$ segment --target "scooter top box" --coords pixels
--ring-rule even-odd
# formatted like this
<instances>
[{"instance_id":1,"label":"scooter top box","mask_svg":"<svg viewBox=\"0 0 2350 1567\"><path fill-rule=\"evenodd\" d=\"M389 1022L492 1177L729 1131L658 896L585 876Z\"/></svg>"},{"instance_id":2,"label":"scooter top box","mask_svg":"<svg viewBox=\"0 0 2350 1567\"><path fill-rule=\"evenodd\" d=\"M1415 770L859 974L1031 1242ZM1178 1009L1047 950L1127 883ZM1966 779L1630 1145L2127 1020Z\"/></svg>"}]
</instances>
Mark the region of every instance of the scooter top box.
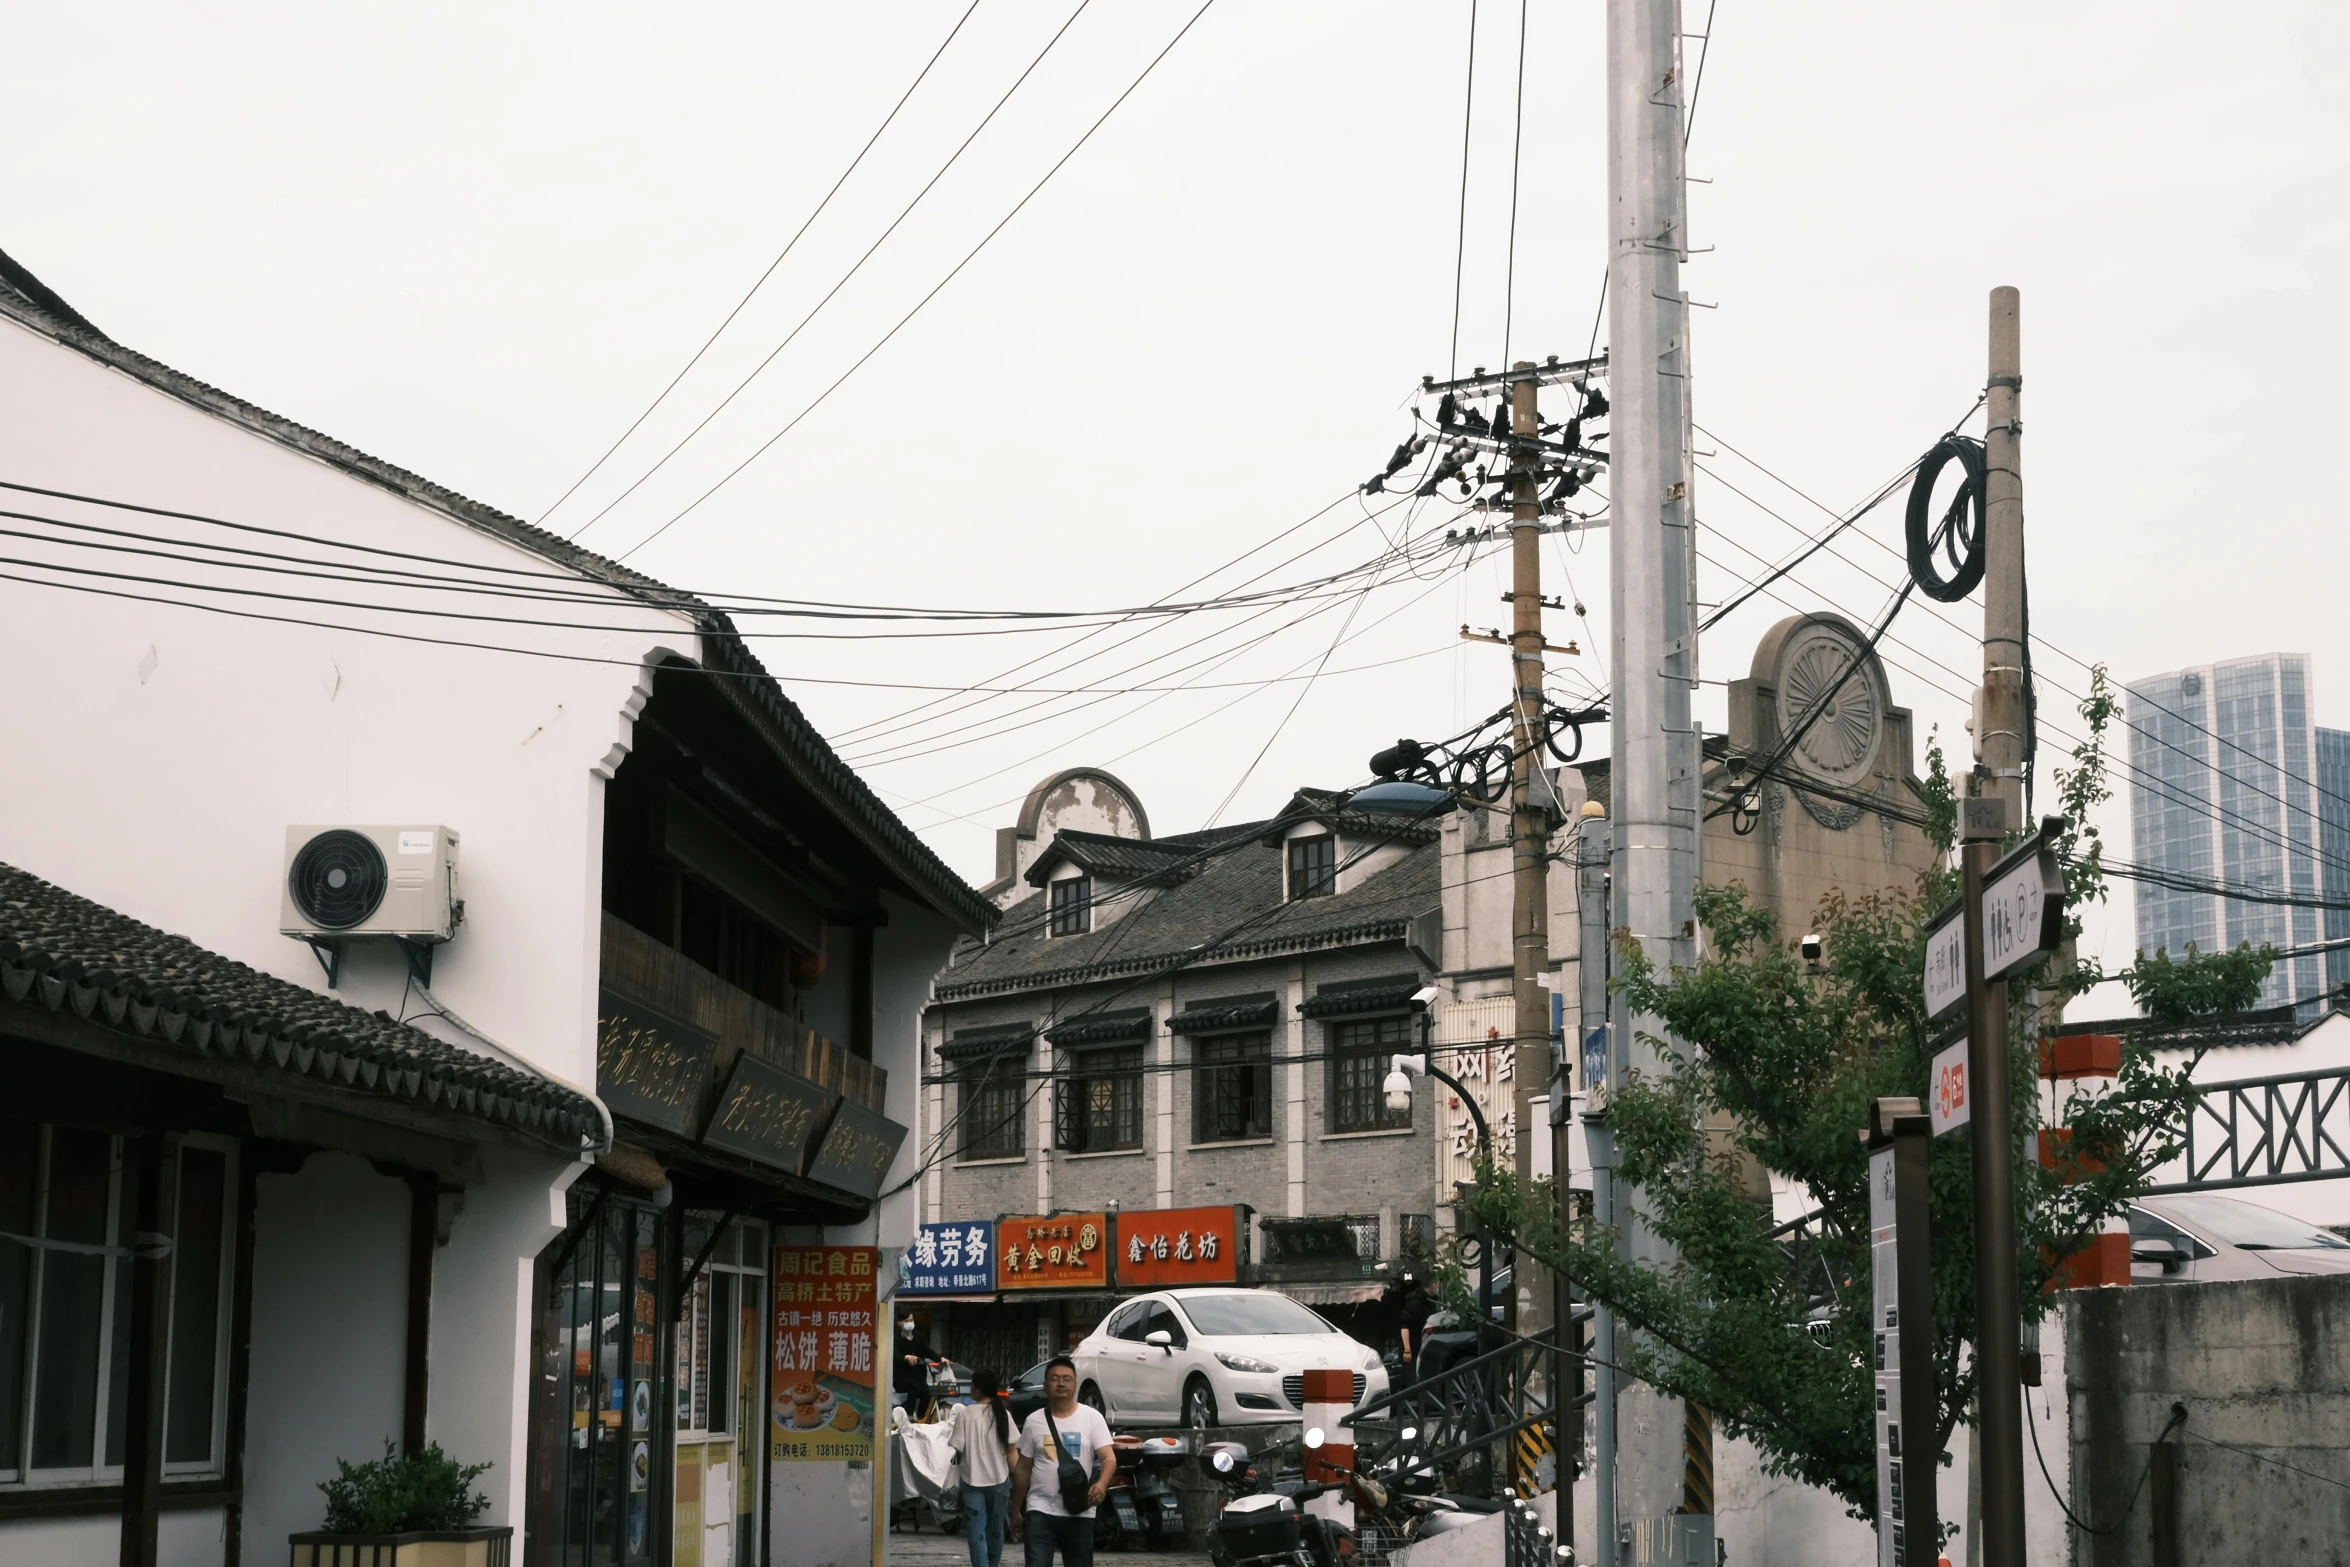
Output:
<instances>
[{"instance_id":1,"label":"scooter top box","mask_svg":"<svg viewBox=\"0 0 2350 1567\"><path fill-rule=\"evenodd\" d=\"M1217 1519L1216 1530L1234 1558L1241 1559L1293 1553L1300 1541L1300 1516L1293 1499L1273 1492L1239 1498L1225 1505Z\"/></svg>"}]
</instances>

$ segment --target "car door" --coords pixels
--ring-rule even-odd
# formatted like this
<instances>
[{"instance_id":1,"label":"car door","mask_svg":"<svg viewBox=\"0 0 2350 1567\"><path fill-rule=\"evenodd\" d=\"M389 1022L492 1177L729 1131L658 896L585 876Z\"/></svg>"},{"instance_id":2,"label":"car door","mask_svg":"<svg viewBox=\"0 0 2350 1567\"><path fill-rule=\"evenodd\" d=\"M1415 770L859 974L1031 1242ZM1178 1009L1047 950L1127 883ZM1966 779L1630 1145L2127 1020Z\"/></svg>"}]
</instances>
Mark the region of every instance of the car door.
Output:
<instances>
[{"instance_id":1,"label":"car door","mask_svg":"<svg viewBox=\"0 0 2350 1567\"><path fill-rule=\"evenodd\" d=\"M1120 1308L1105 1324L1099 1344L1097 1382L1111 1411L1124 1418L1138 1413L1138 1402L1142 1397L1143 1336L1151 1302L1133 1301Z\"/></svg>"},{"instance_id":2,"label":"car door","mask_svg":"<svg viewBox=\"0 0 2350 1567\"><path fill-rule=\"evenodd\" d=\"M1147 1419L1172 1424L1179 1418L1181 1392L1190 1365L1189 1336L1181 1320L1164 1301L1150 1301L1139 1326L1136 1412ZM1168 1333L1169 1345L1164 1348L1147 1342L1153 1333Z\"/></svg>"}]
</instances>

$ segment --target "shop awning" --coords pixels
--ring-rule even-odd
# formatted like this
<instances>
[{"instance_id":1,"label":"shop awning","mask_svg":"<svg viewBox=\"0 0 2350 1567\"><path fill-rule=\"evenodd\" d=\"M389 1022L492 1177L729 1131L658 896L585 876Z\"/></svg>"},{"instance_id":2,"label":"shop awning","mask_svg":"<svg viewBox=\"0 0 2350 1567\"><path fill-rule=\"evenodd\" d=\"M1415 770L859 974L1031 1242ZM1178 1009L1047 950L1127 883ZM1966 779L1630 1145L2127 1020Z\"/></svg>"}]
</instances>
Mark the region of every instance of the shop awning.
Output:
<instances>
[{"instance_id":1,"label":"shop awning","mask_svg":"<svg viewBox=\"0 0 2350 1567\"><path fill-rule=\"evenodd\" d=\"M0 1031L135 1066L300 1101L447 1137L520 1143L578 1156L603 1144L603 1119L594 1101L576 1089L260 971L66 891L13 866L0 864Z\"/></svg>"},{"instance_id":2,"label":"shop awning","mask_svg":"<svg viewBox=\"0 0 2350 1567\"><path fill-rule=\"evenodd\" d=\"M1303 1304L1310 1306L1364 1304L1382 1299L1387 1287L1384 1280L1336 1282L1297 1282L1271 1283L1260 1286L1278 1291Z\"/></svg>"}]
</instances>

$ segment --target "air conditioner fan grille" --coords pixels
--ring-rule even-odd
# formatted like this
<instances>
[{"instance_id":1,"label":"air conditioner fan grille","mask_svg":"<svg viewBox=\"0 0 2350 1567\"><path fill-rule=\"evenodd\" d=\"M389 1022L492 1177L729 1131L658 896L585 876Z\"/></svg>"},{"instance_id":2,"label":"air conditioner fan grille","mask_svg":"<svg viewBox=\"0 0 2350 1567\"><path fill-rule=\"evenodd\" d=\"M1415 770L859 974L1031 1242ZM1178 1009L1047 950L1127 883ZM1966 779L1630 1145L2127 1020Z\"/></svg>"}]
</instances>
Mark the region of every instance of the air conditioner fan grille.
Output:
<instances>
[{"instance_id":1,"label":"air conditioner fan grille","mask_svg":"<svg viewBox=\"0 0 2350 1567\"><path fill-rule=\"evenodd\" d=\"M290 894L296 907L310 922L327 929L347 929L365 922L382 904L388 885L387 866L380 848L366 835L346 829L332 829L314 837L297 852L289 877Z\"/></svg>"}]
</instances>

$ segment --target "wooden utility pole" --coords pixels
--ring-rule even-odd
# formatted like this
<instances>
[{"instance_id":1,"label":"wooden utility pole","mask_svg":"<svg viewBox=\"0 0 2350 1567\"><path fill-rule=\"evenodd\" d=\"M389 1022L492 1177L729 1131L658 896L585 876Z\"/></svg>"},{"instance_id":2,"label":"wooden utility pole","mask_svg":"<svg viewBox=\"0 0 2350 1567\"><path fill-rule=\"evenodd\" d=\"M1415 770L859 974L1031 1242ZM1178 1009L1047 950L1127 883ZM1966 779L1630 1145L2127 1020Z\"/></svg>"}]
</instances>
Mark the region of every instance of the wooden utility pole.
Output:
<instances>
[{"instance_id":1,"label":"wooden utility pole","mask_svg":"<svg viewBox=\"0 0 2350 1567\"><path fill-rule=\"evenodd\" d=\"M1541 516L1535 455L1515 453L1511 465L1512 537L1512 814L1515 1169L1522 1181L1532 1179L1537 1132L1532 1105L1551 1077L1551 1005L1543 980L1548 972L1548 841L1553 825L1537 787L1544 736L1544 641L1540 566ZM1509 382L1510 431L1531 441L1539 436L1536 365L1521 360L1511 367ZM1560 1191L1565 1189L1566 1171L1562 1165L1553 1172Z\"/></svg>"},{"instance_id":2,"label":"wooden utility pole","mask_svg":"<svg viewBox=\"0 0 2350 1567\"><path fill-rule=\"evenodd\" d=\"M2004 832L2023 822L2026 732L2023 517L2020 465L2020 296L2014 287L1999 287L1990 293L1985 474L1984 675L1974 714L1979 798L1962 805L1965 940L1969 1003L1969 1057L1976 1268L1975 1293L1981 1560L1989 1567L2025 1567L2016 1201L2007 983L1985 975L1981 903L1984 874L1999 859Z\"/></svg>"}]
</instances>

